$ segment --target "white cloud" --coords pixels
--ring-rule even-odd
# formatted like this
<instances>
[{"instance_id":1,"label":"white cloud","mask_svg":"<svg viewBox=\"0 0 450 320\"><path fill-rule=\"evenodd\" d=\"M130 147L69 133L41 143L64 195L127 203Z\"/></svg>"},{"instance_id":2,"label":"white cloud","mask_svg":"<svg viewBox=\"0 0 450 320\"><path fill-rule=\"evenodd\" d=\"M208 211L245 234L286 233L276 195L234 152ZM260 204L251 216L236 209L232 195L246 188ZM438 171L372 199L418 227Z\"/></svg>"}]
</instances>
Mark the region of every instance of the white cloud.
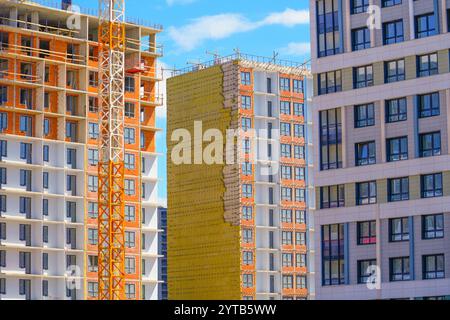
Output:
<instances>
[{"instance_id":1,"label":"white cloud","mask_svg":"<svg viewBox=\"0 0 450 320\"><path fill-rule=\"evenodd\" d=\"M197 47L204 42L208 40L218 40L226 38L238 33L251 31L265 26L274 25L280 25L288 27L292 27L301 24L305 24L309 23L309 14L307 10L300 10L286 9L284 12L272 13L262 20L254 22L250 21L241 14L222 14L210 16L205 16L192 20L189 24L179 27L170 27L168 33L171 39L184 51L190 51Z\"/></svg>"},{"instance_id":2,"label":"white cloud","mask_svg":"<svg viewBox=\"0 0 450 320\"><path fill-rule=\"evenodd\" d=\"M279 52L285 55L296 56L301 56L310 55L310 43L306 42L291 42L285 47L280 49Z\"/></svg>"},{"instance_id":3,"label":"white cloud","mask_svg":"<svg viewBox=\"0 0 450 320\"><path fill-rule=\"evenodd\" d=\"M196 1L197 0L166 0L167 4L170 6L177 5L177 4L181 5L190 4Z\"/></svg>"}]
</instances>

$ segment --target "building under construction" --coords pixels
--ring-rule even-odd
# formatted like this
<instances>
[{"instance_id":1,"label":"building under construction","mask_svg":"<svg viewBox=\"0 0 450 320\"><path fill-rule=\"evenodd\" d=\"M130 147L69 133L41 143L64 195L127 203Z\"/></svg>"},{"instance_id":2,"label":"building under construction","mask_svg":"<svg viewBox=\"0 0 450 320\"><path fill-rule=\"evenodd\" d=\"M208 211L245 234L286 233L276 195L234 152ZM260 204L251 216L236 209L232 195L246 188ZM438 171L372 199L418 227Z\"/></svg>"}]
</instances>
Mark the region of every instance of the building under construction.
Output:
<instances>
[{"instance_id":1,"label":"building under construction","mask_svg":"<svg viewBox=\"0 0 450 320\"><path fill-rule=\"evenodd\" d=\"M0 0L0 258L0 299L97 299L99 294L98 275L99 262L98 201L99 179L98 175L100 130L99 125L99 19L96 12L82 9L80 14L69 11L67 5L44 1L12 1ZM123 139L125 146L124 156L125 274L125 294L127 299L158 299L158 222L157 167L155 109L163 103L158 91L157 59L162 55L161 47L157 45L156 36L163 27L127 19L125 23L125 95Z\"/></svg>"},{"instance_id":2,"label":"building under construction","mask_svg":"<svg viewBox=\"0 0 450 320\"><path fill-rule=\"evenodd\" d=\"M313 265L310 239L312 234L309 195L314 196L308 179L308 158L310 126L307 109L307 94L308 72L304 65L271 59L238 54L177 72L176 76L169 79L167 84L168 110L168 261L169 299L211 299L252 300L306 299L314 297ZM236 143L230 144L223 141L224 161L215 161L212 165L200 160L198 145L206 149L213 139L202 134L211 129L227 137L228 130L237 130ZM173 161L181 146L185 146L182 164ZM187 131L194 141L190 145L178 139ZM202 126L200 137L194 122ZM192 155L192 162L185 158L186 154Z\"/></svg>"}]
</instances>

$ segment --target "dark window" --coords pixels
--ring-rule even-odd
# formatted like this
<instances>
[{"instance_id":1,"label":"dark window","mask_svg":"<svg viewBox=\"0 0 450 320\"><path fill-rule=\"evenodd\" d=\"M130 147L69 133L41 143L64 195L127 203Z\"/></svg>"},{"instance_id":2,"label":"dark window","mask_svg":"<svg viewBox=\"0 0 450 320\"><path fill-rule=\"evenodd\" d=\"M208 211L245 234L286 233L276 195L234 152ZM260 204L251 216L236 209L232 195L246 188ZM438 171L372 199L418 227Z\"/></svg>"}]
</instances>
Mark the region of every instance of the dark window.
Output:
<instances>
[{"instance_id":1,"label":"dark window","mask_svg":"<svg viewBox=\"0 0 450 320\"><path fill-rule=\"evenodd\" d=\"M368 205L377 203L377 183L374 181L370 182L358 183L356 185L356 189L357 205Z\"/></svg>"},{"instance_id":2,"label":"dark window","mask_svg":"<svg viewBox=\"0 0 450 320\"><path fill-rule=\"evenodd\" d=\"M409 200L409 178L407 177L405 178L401 178L389 179L388 182L388 200L389 202L393 202L404 201Z\"/></svg>"},{"instance_id":3,"label":"dark window","mask_svg":"<svg viewBox=\"0 0 450 320\"><path fill-rule=\"evenodd\" d=\"M366 260L358 261L358 284L365 284L369 283L369 279L373 276L373 272L372 267L373 269L376 265L376 260L374 259L372 260Z\"/></svg>"},{"instance_id":4,"label":"dark window","mask_svg":"<svg viewBox=\"0 0 450 320\"><path fill-rule=\"evenodd\" d=\"M436 22L434 13L431 13L422 15L415 17L415 28L416 38L422 38L430 36L435 35L437 31L436 28Z\"/></svg>"},{"instance_id":5,"label":"dark window","mask_svg":"<svg viewBox=\"0 0 450 320\"><path fill-rule=\"evenodd\" d=\"M328 225L322 226L322 285L327 286L345 284L344 265L344 224L336 224L334 225Z\"/></svg>"},{"instance_id":6,"label":"dark window","mask_svg":"<svg viewBox=\"0 0 450 320\"><path fill-rule=\"evenodd\" d=\"M437 156L441 155L441 136L440 132L433 132L435 133L431 133L421 134L419 137L419 155L421 158L428 157Z\"/></svg>"},{"instance_id":7,"label":"dark window","mask_svg":"<svg viewBox=\"0 0 450 320\"><path fill-rule=\"evenodd\" d=\"M355 106L354 110L355 118L355 128L361 128L365 127L374 126L375 124L375 116L374 105L373 103L371 104L361 105Z\"/></svg>"},{"instance_id":8,"label":"dark window","mask_svg":"<svg viewBox=\"0 0 450 320\"><path fill-rule=\"evenodd\" d=\"M250 72L241 72L241 84L243 85L247 85L245 86L251 85L251 77Z\"/></svg>"},{"instance_id":9,"label":"dark window","mask_svg":"<svg viewBox=\"0 0 450 320\"><path fill-rule=\"evenodd\" d=\"M410 240L409 223L409 218L405 217L407 218L400 218L390 219L389 222L389 241L392 242L399 242L408 241Z\"/></svg>"},{"instance_id":10,"label":"dark window","mask_svg":"<svg viewBox=\"0 0 450 320\"><path fill-rule=\"evenodd\" d=\"M389 162L393 162L407 160L408 158L408 138L406 137L401 137L397 138L394 138L388 139L386 144L387 150L387 161Z\"/></svg>"},{"instance_id":11,"label":"dark window","mask_svg":"<svg viewBox=\"0 0 450 320\"><path fill-rule=\"evenodd\" d=\"M297 116L302 116L303 118L304 114L304 104L302 103L293 103L294 115Z\"/></svg>"},{"instance_id":12,"label":"dark window","mask_svg":"<svg viewBox=\"0 0 450 320\"><path fill-rule=\"evenodd\" d=\"M426 198L441 197L443 196L443 188L442 175L443 174L439 173L438 174L434 174L424 175L421 176L421 194L422 198Z\"/></svg>"},{"instance_id":13,"label":"dark window","mask_svg":"<svg viewBox=\"0 0 450 320\"><path fill-rule=\"evenodd\" d=\"M351 13L354 14L362 13L367 12L369 5L369 0L351 0Z\"/></svg>"},{"instance_id":14,"label":"dark window","mask_svg":"<svg viewBox=\"0 0 450 320\"><path fill-rule=\"evenodd\" d=\"M437 214L435 215L431 215L423 216L422 219L422 237L424 240L435 239L443 238L444 236L444 215L442 214Z\"/></svg>"},{"instance_id":15,"label":"dark window","mask_svg":"<svg viewBox=\"0 0 450 320\"><path fill-rule=\"evenodd\" d=\"M374 82L373 81L373 69L372 65L368 65L370 66L366 66L358 67L354 68L354 89L362 88L366 87L373 86Z\"/></svg>"},{"instance_id":16,"label":"dark window","mask_svg":"<svg viewBox=\"0 0 450 320\"><path fill-rule=\"evenodd\" d=\"M280 78L280 91L291 91L290 88L290 79L288 78Z\"/></svg>"},{"instance_id":17,"label":"dark window","mask_svg":"<svg viewBox=\"0 0 450 320\"><path fill-rule=\"evenodd\" d=\"M410 274L410 258L408 257L401 257L397 258L390 258L390 280L391 282L402 281L407 281L411 279Z\"/></svg>"},{"instance_id":18,"label":"dark window","mask_svg":"<svg viewBox=\"0 0 450 320\"><path fill-rule=\"evenodd\" d=\"M320 112L320 148L321 170L328 170L342 168L342 132L341 109L333 109Z\"/></svg>"},{"instance_id":19,"label":"dark window","mask_svg":"<svg viewBox=\"0 0 450 320\"><path fill-rule=\"evenodd\" d=\"M320 199L321 209L341 207L345 207L345 186L343 185L337 185L335 186L321 187L320 195Z\"/></svg>"},{"instance_id":20,"label":"dark window","mask_svg":"<svg viewBox=\"0 0 450 320\"><path fill-rule=\"evenodd\" d=\"M377 240L376 231L376 222L374 221L369 221L367 222L358 222L357 228L358 232L358 245L369 245L376 244Z\"/></svg>"},{"instance_id":21,"label":"dark window","mask_svg":"<svg viewBox=\"0 0 450 320\"><path fill-rule=\"evenodd\" d=\"M385 81L386 83L390 83L405 80L405 62L403 58L399 60L386 62L385 65Z\"/></svg>"},{"instance_id":22,"label":"dark window","mask_svg":"<svg viewBox=\"0 0 450 320\"><path fill-rule=\"evenodd\" d=\"M359 143L355 144L356 166L360 166L371 165L376 164L376 145L374 141L370 142Z\"/></svg>"},{"instance_id":23,"label":"dark window","mask_svg":"<svg viewBox=\"0 0 450 320\"><path fill-rule=\"evenodd\" d=\"M423 279L425 280L436 279L441 279L445 278L445 259L444 254L441 254L437 255L429 255L423 256Z\"/></svg>"},{"instance_id":24,"label":"dark window","mask_svg":"<svg viewBox=\"0 0 450 320\"><path fill-rule=\"evenodd\" d=\"M135 90L135 81L134 77L130 77L128 76L126 77L125 78L125 91L130 92L134 92Z\"/></svg>"},{"instance_id":25,"label":"dark window","mask_svg":"<svg viewBox=\"0 0 450 320\"><path fill-rule=\"evenodd\" d=\"M386 103L386 122L389 123L393 123L407 120L407 102L406 98L398 98L400 99L387 100Z\"/></svg>"},{"instance_id":26,"label":"dark window","mask_svg":"<svg viewBox=\"0 0 450 320\"><path fill-rule=\"evenodd\" d=\"M434 54L430 54L422 55L417 57L417 76L420 77L424 77L438 74L439 73L438 66L438 57L437 53L432 53Z\"/></svg>"},{"instance_id":27,"label":"dark window","mask_svg":"<svg viewBox=\"0 0 450 320\"><path fill-rule=\"evenodd\" d=\"M440 107L439 94L437 91L436 93L432 93L418 96L418 100L419 118L423 118L441 115L440 114Z\"/></svg>"},{"instance_id":28,"label":"dark window","mask_svg":"<svg viewBox=\"0 0 450 320\"><path fill-rule=\"evenodd\" d=\"M383 9L385 7L389 7L397 5L402 4L402 0L384 0L382 1L382 5Z\"/></svg>"},{"instance_id":29,"label":"dark window","mask_svg":"<svg viewBox=\"0 0 450 320\"><path fill-rule=\"evenodd\" d=\"M303 93L303 82L302 80L294 79L293 82L293 92L296 93Z\"/></svg>"},{"instance_id":30,"label":"dark window","mask_svg":"<svg viewBox=\"0 0 450 320\"><path fill-rule=\"evenodd\" d=\"M403 23L402 19L397 21L387 22L383 24L383 44L385 45L402 42L404 41L404 36Z\"/></svg>"},{"instance_id":31,"label":"dark window","mask_svg":"<svg viewBox=\"0 0 450 320\"><path fill-rule=\"evenodd\" d=\"M369 29L366 27L364 28L363 28L352 30L352 50L355 51L366 49L370 48L371 44L370 39L370 33Z\"/></svg>"},{"instance_id":32,"label":"dark window","mask_svg":"<svg viewBox=\"0 0 450 320\"><path fill-rule=\"evenodd\" d=\"M338 0L318 0L316 8L317 16L318 56L321 57L337 54L341 52L340 43L341 40L339 22L339 17Z\"/></svg>"},{"instance_id":33,"label":"dark window","mask_svg":"<svg viewBox=\"0 0 450 320\"><path fill-rule=\"evenodd\" d=\"M319 90L319 95L331 93L338 92L342 91L342 75L340 70L336 70L338 71L333 71L319 74L318 80Z\"/></svg>"}]
</instances>

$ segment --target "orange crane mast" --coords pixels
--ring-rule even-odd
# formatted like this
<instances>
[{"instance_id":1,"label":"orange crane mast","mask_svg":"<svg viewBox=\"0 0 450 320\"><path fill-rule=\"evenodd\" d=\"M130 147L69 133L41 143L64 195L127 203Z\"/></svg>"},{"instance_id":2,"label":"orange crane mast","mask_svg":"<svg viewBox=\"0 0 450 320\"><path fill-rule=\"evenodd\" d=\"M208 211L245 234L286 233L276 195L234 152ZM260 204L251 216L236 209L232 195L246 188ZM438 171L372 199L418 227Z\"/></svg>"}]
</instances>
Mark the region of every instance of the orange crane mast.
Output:
<instances>
[{"instance_id":1,"label":"orange crane mast","mask_svg":"<svg viewBox=\"0 0 450 320\"><path fill-rule=\"evenodd\" d=\"M99 0L99 101L100 111L99 166L99 194L98 198L99 204L98 236L99 240L98 247L98 262L99 300L125 300L125 277L124 264L125 256L124 205L124 98L125 58L125 0Z\"/></svg>"}]
</instances>

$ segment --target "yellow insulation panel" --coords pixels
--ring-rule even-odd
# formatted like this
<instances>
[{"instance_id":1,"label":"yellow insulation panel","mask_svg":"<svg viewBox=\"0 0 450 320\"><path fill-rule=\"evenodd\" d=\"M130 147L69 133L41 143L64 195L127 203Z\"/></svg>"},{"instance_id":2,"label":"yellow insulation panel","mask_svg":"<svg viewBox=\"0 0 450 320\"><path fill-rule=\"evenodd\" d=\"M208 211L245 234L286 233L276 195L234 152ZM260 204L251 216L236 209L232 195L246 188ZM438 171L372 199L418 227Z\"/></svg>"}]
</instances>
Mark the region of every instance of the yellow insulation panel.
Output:
<instances>
[{"instance_id":1,"label":"yellow insulation panel","mask_svg":"<svg viewBox=\"0 0 450 320\"><path fill-rule=\"evenodd\" d=\"M202 121L204 132L209 129L219 129L225 138L232 117L230 108L224 108L223 84L224 74L220 65L169 79L167 84L168 108L168 272L169 300L182 300L204 299L211 300L226 299L237 300L241 299L240 286L240 228L224 221L224 202L225 186L223 177L224 165L189 164L175 165L171 160L172 149L179 143L171 141L172 132L177 129L188 129L192 138L192 163L194 154L194 121ZM210 143L203 143L204 147Z\"/></svg>"}]
</instances>

